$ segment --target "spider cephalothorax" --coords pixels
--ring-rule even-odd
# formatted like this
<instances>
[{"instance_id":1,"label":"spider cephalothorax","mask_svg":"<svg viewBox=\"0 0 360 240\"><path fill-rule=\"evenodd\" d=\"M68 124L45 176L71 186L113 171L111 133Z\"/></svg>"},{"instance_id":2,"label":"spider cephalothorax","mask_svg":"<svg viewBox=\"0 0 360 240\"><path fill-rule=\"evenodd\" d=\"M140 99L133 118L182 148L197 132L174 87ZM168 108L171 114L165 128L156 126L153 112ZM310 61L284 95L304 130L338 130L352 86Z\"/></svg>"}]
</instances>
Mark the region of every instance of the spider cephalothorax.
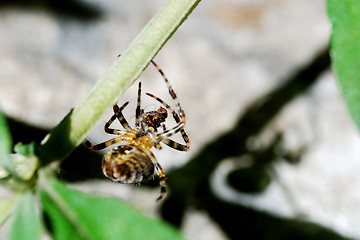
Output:
<instances>
[{"instance_id":1,"label":"spider cephalothorax","mask_svg":"<svg viewBox=\"0 0 360 240\"><path fill-rule=\"evenodd\" d=\"M151 150L152 146L161 150L161 142L170 147L180 151L188 151L190 147L189 139L184 129L186 119L185 114L181 107L176 95L169 82L160 68L152 61L151 61L163 77L172 98L175 102L177 108L176 111L161 99L150 93L145 94L161 103L164 107L159 107L158 110L145 112L141 107L141 81L138 86L138 92L135 123L135 128L131 128L124 116L122 112L129 102L125 102L120 108L116 103L113 107L114 114L105 125L104 129L106 133L120 135L102 143L93 146L88 140L84 141L85 145L93 150L99 150L120 142L127 142L127 144L112 148L104 155L102 167L104 175L115 182L128 183L140 183L152 177L155 169L160 178L161 193L157 200L162 199L166 193L166 179L164 171L158 162ZM170 128L166 128L165 123L167 116L170 111L177 125ZM168 138L180 132L185 144L181 144ZM112 122L117 119L125 130L113 129L109 128Z\"/></svg>"},{"instance_id":2,"label":"spider cephalothorax","mask_svg":"<svg viewBox=\"0 0 360 240\"><path fill-rule=\"evenodd\" d=\"M150 111L145 113L143 118L143 122L144 124L154 128L155 130L163 123L164 123L168 115L167 111L165 108L161 107L158 110L154 111Z\"/></svg>"}]
</instances>

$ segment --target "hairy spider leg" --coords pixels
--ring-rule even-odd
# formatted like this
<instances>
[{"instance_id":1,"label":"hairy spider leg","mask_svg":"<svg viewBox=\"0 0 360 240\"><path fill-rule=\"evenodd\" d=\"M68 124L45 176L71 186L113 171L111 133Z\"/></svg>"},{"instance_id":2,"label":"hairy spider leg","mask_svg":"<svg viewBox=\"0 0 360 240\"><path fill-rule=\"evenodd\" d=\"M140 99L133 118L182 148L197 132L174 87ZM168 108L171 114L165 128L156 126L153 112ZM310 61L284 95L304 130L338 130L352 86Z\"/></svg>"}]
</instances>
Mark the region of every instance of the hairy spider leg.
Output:
<instances>
[{"instance_id":1,"label":"hairy spider leg","mask_svg":"<svg viewBox=\"0 0 360 240\"><path fill-rule=\"evenodd\" d=\"M161 123L161 128L162 126L163 131L166 131L166 125L163 123Z\"/></svg>"},{"instance_id":2,"label":"hairy spider leg","mask_svg":"<svg viewBox=\"0 0 360 240\"><path fill-rule=\"evenodd\" d=\"M120 136L95 145L92 145L91 142L86 139L82 142L86 145L85 146L93 150L100 150L105 148L111 145L118 143L122 141L126 141L131 143L131 141L135 136L135 129L131 129L127 123L126 118L122 115L121 111L127 106L129 102L125 102L120 108L116 105L116 110L114 114L106 123L104 128L106 133L112 134L121 135ZM127 125L130 129L126 130L111 129L109 127L116 118L118 118L120 122L123 125L124 129ZM128 131L131 130L133 131Z\"/></svg>"},{"instance_id":3,"label":"hairy spider leg","mask_svg":"<svg viewBox=\"0 0 360 240\"><path fill-rule=\"evenodd\" d=\"M141 125L139 124L140 122L139 118L141 110L140 111L141 107L140 109L141 101L141 82L139 82L138 88L137 103L136 112L135 116L136 114L135 126L138 127Z\"/></svg>"},{"instance_id":4,"label":"hairy spider leg","mask_svg":"<svg viewBox=\"0 0 360 240\"><path fill-rule=\"evenodd\" d=\"M190 142L188 136L183 128L185 125L185 115L183 115L180 120L180 118L174 110L166 103L161 99L157 97L150 93L145 93L149 96L153 98L165 106L172 114L175 120L178 124L179 125L175 126L171 131L171 129L165 130L161 133L157 134L161 136L162 140L162 142L169 146L170 147L180 151L188 151L190 147ZM178 132L179 130L186 145L181 144L167 138L168 137Z\"/></svg>"},{"instance_id":5,"label":"hairy spider leg","mask_svg":"<svg viewBox=\"0 0 360 240\"><path fill-rule=\"evenodd\" d=\"M116 103L113 107L114 114L106 123L104 127L105 132L111 134L116 134L118 135L123 134L124 131L116 129L113 129L109 128L110 126L116 118L117 118L123 127L127 130L131 129L127 121L124 116L123 117L122 111L128 104L130 102L126 102L119 108L117 104Z\"/></svg>"},{"instance_id":6,"label":"hairy spider leg","mask_svg":"<svg viewBox=\"0 0 360 240\"><path fill-rule=\"evenodd\" d=\"M117 118L123 127L124 129L129 130L131 129L127 121L122 113L123 109L127 106L129 102L127 102L123 104L122 107L118 108L120 107L116 104L114 105L113 106L114 115L111 118L107 123L110 123L107 125L105 125L105 130L106 132L106 128L109 127L113 120L114 122L115 118ZM111 133L113 132L109 132L107 133ZM109 121L112 120L111 122Z\"/></svg>"},{"instance_id":7,"label":"hairy spider leg","mask_svg":"<svg viewBox=\"0 0 360 240\"><path fill-rule=\"evenodd\" d=\"M148 156L154 165L156 171L159 176L160 191L160 195L157 199L157 201L161 200L166 194L167 190L166 179L165 173L163 169L159 163L158 162L154 154L147 148L142 148L142 149Z\"/></svg>"},{"instance_id":8,"label":"hairy spider leg","mask_svg":"<svg viewBox=\"0 0 360 240\"><path fill-rule=\"evenodd\" d=\"M100 150L122 141L125 141L129 138L125 136L126 132L124 130L124 135L121 135L112 139L106 141L95 145L92 145L91 142L86 139L82 142L86 145L85 146L93 150Z\"/></svg>"},{"instance_id":9,"label":"hairy spider leg","mask_svg":"<svg viewBox=\"0 0 360 240\"><path fill-rule=\"evenodd\" d=\"M151 62L161 75L165 82L169 91L169 93L175 102L177 107L179 111L179 114L181 118L184 118L184 123L185 121L185 114L180 105L180 103L175 92L169 82L166 76L157 64L152 60L151 61Z\"/></svg>"},{"instance_id":10,"label":"hairy spider leg","mask_svg":"<svg viewBox=\"0 0 360 240\"><path fill-rule=\"evenodd\" d=\"M188 151L189 149L189 147L187 146L174 141L168 138L163 138L162 141L163 143L172 148L179 151ZM163 129L163 131L165 131L167 130L165 125L163 122L161 125ZM180 130L182 135L185 134L187 137L187 135L183 129ZM185 133L182 133L183 132Z\"/></svg>"},{"instance_id":11,"label":"hairy spider leg","mask_svg":"<svg viewBox=\"0 0 360 240\"><path fill-rule=\"evenodd\" d=\"M165 82L169 91L169 93L173 99L176 103L177 108L178 106L179 114L180 115L175 114L172 112L174 118L177 123L181 122L180 121L179 117L180 116L183 120L185 124L186 119L185 114L181 106L176 94L171 86L171 85L166 76L157 64L152 60L151 61L152 63L157 70L158 70ZM168 146L181 151L188 151L190 147L190 144L189 139L184 129L182 129L181 132L183 138L186 144L186 146L175 142L171 140L167 140L163 141ZM160 102L164 102L162 101L160 101Z\"/></svg>"}]
</instances>

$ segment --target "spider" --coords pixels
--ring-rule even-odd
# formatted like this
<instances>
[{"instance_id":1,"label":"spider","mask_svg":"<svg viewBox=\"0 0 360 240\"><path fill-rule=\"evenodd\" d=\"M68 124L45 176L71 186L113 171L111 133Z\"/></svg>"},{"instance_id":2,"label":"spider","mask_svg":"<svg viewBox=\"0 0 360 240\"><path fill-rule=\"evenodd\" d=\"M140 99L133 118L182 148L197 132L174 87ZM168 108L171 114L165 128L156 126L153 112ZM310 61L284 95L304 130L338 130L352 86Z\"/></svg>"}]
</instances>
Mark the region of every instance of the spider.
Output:
<instances>
[{"instance_id":1,"label":"spider","mask_svg":"<svg viewBox=\"0 0 360 240\"><path fill-rule=\"evenodd\" d=\"M152 59L151 62L161 75L164 80L170 95L174 101L176 106L176 111L161 99L150 93L145 94L162 104L157 110L145 112L141 105L141 82L138 84L137 105L135 113L135 127L133 128L129 125L122 112L129 102L125 102L120 108L116 103L113 107L114 114L106 123L104 127L105 132L109 134L119 135L119 136L93 146L88 140L84 139L84 144L89 148L93 150L100 150L117 143L125 141L127 144L114 147L107 151L104 156L102 162L102 169L104 175L113 181L123 183L140 183L149 179L153 176L155 169L159 176L160 194L156 201L161 200L166 194L166 177L164 171L150 148L162 149L161 142L172 148L181 151L188 151L190 147L189 139L184 129L186 119L185 114L176 95L164 73ZM177 124L173 127L167 129L165 125L166 119L169 111ZM180 132L185 144L179 143L169 138L169 137ZM117 119L125 130L113 129L109 126Z\"/></svg>"}]
</instances>

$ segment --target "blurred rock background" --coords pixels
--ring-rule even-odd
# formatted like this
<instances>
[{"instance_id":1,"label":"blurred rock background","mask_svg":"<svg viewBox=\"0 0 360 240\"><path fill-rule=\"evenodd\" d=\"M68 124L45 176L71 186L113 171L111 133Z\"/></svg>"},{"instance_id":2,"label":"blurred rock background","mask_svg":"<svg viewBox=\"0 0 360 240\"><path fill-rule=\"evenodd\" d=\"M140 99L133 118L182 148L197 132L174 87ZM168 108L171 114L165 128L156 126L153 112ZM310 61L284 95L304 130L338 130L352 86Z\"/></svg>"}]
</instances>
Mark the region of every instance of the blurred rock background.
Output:
<instances>
[{"instance_id":1,"label":"blurred rock background","mask_svg":"<svg viewBox=\"0 0 360 240\"><path fill-rule=\"evenodd\" d=\"M330 68L327 52L331 27L326 14L326 2L322 0L272 0L231 0L225 1L203 0L155 58L171 82L187 115L187 129L191 142L191 151L185 153L166 148L154 152L169 177L170 193L167 200L159 204L155 202L159 189L155 180L152 188L114 184L101 177L100 160L96 164L97 178L87 181L78 181L88 170L75 168L76 163L69 161L63 163L62 178L73 180L75 186L85 191L121 197L149 215L163 218L180 227L191 239L255 239L330 239L360 238L359 220L360 208L360 184L358 178L360 143L358 131L350 118ZM150 19L166 1L85 0L81 1L17 1L0 1L0 85L0 107L9 118L16 140L42 139L44 133L38 129L50 130L79 102ZM149 67L140 78L145 92L151 92L170 102L163 80L154 68ZM131 101L125 114L134 123L137 84L134 84L118 102ZM110 138L102 130L111 113L109 108L109 115L104 117L88 136L92 142L100 142ZM155 108L156 103L144 97L143 101L146 111ZM225 217L209 210L218 208L230 210ZM77 162L83 164L90 159L77 156ZM22 123L36 127L32 131Z\"/></svg>"}]
</instances>

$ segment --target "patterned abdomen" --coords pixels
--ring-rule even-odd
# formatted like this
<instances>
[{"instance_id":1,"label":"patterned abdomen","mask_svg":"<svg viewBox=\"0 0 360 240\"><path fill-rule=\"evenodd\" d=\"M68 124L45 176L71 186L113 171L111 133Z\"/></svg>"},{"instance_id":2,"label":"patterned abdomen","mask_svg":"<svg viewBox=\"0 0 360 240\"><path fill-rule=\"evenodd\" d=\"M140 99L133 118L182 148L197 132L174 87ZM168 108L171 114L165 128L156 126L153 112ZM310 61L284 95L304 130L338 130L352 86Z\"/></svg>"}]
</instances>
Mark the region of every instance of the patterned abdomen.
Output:
<instances>
[{"instance_id":1,"label":"patterned abdomen","mask_svg":"<svg viewBox=\"0 0 360 240\"><path fill-rule=\"evenodd\" d=\"M113 148L106 153L103 158L103 164L102 166L104 175L113 181L117 182L126 183L139 183L152 177L154 172L154 166L150 158L135 145L130 144L128 145L124 145Z\"/></svg>"}]
</instances>

